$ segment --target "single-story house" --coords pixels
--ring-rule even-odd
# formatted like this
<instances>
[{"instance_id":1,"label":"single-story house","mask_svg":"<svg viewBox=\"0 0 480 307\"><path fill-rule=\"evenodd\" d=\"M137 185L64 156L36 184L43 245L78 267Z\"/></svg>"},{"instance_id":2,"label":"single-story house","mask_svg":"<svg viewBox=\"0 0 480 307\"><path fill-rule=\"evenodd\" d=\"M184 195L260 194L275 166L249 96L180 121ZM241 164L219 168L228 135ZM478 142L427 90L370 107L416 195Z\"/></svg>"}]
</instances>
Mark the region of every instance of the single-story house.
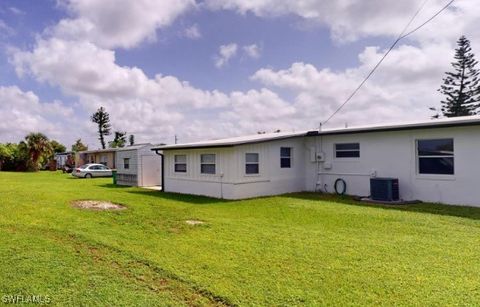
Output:
<instances>
[{"instance_id":1,"label":"single-story house","mask_svg":"<svg viewBox=\"0 0 480 307\"><path fill-rule=\"evenodd\" d=\"M75 162L76 167L86 164L91 163L95 163L102 164L112 169L116 168L115 159L116 153L118 149L114 148L109 148L107 149L89 150L76 153Z\"/></svg>"},{"instance_id":2,"label":"single-story house","mask_svg":"<svg viewBox=\"0 0 480 307\"><path fill-rule=\"evenodd\" d=\"M369 196L371 191L370 178L391 177L398 179L400 199L480 206L480 190L477 186L479 181L480 167L478 156L480 149L480 115L418 122L289 133L262 134L251 136L183 144L170 145L154 147L153 150L162 151L164 167L163 191L203 195L229 199L236 199L303 191L335 192L336 186L340 180L340 191L350 195Z\"/></svg>"},{"instance_id":3,"label":"single-story house","mask_svg":"<svg viewBox=\"0 0 480 307\"><path fill-rule=\"evenodd\" d=\"M161 186L161 157L151 150L154 146L151 144L138 144L117 149L116 154L117 178L117 184L121 185L138 186Z\"/></svg>"},{"instance_id":4,"label":"single-story house","mask_svg":"<svg viewBox=\"0 0 480 307\"><path fill-rule=\"evenodd\" d=\"M65 152L61 153L55 153L54 158L55 162L56 160L56 165L57 169L61 169L67 165L73 166L74 162L74 158L75 154L74 152Z\"/></svg>"}]
</instances>

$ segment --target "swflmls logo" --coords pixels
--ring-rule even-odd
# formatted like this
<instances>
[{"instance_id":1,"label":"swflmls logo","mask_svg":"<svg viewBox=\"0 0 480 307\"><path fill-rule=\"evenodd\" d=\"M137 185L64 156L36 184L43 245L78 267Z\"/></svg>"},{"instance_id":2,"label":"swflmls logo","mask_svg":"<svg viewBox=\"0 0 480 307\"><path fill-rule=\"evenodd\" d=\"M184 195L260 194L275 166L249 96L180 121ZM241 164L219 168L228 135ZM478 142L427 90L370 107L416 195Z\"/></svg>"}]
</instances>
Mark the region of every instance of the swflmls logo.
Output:
<instances>
[{"instance_id":1,"label":"swflmls logo","mask_svg":"<svg viewBox=\"0 0 480 307\"><path fill-rule=\"evenodd\" d=\"M5 304L33 304L46 305L51 303L51 299L50 296L46 295L3 295L2 298L2 302Z\"/></svg>"}]
</instances>

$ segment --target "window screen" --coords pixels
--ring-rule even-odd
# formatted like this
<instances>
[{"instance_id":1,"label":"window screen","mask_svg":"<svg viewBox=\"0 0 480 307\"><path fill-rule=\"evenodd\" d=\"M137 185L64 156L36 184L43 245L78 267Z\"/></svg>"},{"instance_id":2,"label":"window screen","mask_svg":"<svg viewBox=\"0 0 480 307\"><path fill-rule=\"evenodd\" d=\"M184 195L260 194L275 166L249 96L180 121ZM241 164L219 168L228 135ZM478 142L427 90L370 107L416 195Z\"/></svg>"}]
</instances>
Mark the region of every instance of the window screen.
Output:
<instances>
[{"instance_id":1,"label":"window screen","mask_svg":"<svg viewBox=\"0 0 480 307\"><path fill-rule=\"evenodd\" d=\"M215 174L216 172L216 158L215 154L202 154L201 157L201 173L204 174Z\"/></svg>"},{"instance_id":2,"label":"window screen","mask_svg":"<svg viewBox=\"0 0 480 307\"><path fill-rule=\"evenodd\" d=\"M245 169L245 173L248 174L259 174L259 154L257 153L246 153L245 156L245 162L246 160Z\"/></svg>"},{"instance_id":3,"label":"window screen","mask_svg":"<svg viewBox=\"0 0 480 307\"><path fill-rule=\"evenodd\" d=\"M174 171L178 173L186 173L187 171L187 162L186 155L175 155L174 158Z\"/></svg>"}]
</instances>

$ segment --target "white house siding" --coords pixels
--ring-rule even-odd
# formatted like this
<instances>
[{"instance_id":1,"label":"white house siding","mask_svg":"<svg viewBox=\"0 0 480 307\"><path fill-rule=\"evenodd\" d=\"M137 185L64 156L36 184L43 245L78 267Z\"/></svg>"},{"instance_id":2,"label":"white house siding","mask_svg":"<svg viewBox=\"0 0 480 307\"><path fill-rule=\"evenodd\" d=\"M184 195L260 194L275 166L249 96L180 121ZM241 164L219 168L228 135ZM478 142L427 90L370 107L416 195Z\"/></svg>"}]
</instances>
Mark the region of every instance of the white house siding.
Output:
<instances>
[{"instance_id":1,"label":"white house siding","mask_svg":"<svg viewBox=\"0 0 480 307\"><path fill-rule=\"evenodd\" d=\"M130 151L128 148L117 151L116 159L117 171L117 182L119 185L150 186L161 185L161 157L151 150L152 145L135 145ZM124 169L124 159L129 157L129 169ZM142 170L145 168L149 168L147 173Z\"/></svg>"},{"instance_id":2,"label":"white house siding","mask_svg":"<svg viewBox=\"0 0 480 307\"><path fill-rule=\"evenodd\" d=\"M165 191L172 192L218 197L231 198L233 194L231 188L228 184L234 181L233 175L234 175L233 165L234 161L232 148L211 148L207 149L198 149L164 151L165 163ZM201 154L216 154L216 174L200 174L200 158ZM176 173L174 170L174 155L186 155L186 159L187 169L186 173Z\"/></svg>"},{"instance_id":3,"label":"white house siding","mask_svg":"<svg viewBox=\"0 0 480 307\"><path fill-rule=\"evenodd\" d=\"M323 191L334 192L334 183L336 179L341 178L347 182L347 194L355 195L368 196L370 192L370 186L369 181L372 173L379 177L392 177L399 178L400 192L400 198L407 200L417 200L455 204L459 204L480 206L480 190L477 186L479 181L480 167L479 155L480 151L480 127L475 126L457 127L398 131L375 132L339 135L328 135L306 138L306 148L315 148L325 154L325 162L318 164L321 175L317 176L317 163L307 161L305 170L306 176L306 190L315 191L317 179L321 184L317 187ZM418 175L417 168L416 139L439 139L442 138L454 138L454 175ZM360 158L335 158L335 143L360 143ZM310 149L305 154L306 158L310 156ZM332 165L330 169L325 169L328 164Z\"/></svg>"},{"instance_id":4,"label":"white house siding","mask_svg":"<svg viewBox=\"0 0 480 307\"><path fill-rule=\"evenodd\" d=\"M120 185L130 185L137 186L139 182L138 183L138 178L141 178L141 169L138 164L138 155L137 150L122 150L117 152L116 159L117 159L116 163L117 167L117 183ZM124 168L124 159L129 158L129 168L127 169Z\"/></svg>"},{"instance_id":5,"label":"white house siding","mask_svg":"<svg viewBox=\"0 0 480 307\"><path fill-rule=\"evenodd\" d=\"M305 163L304 154L304 138L293 138L285 140L217 148L174 150L164 151L166 168L165 173L165 191L170 192L185 193L232 199L236 199L300 191L304 190L304 167ZM216 175L211 175L200 174L200 154L216 154ZM245 153L259 153L259 174L251 175L245 174ZM292 147L292 168L280 168L280 147ZM178 154L185 154L187 158L187 173L174 173L174 157Z\"/></svg>"}]
</instances>

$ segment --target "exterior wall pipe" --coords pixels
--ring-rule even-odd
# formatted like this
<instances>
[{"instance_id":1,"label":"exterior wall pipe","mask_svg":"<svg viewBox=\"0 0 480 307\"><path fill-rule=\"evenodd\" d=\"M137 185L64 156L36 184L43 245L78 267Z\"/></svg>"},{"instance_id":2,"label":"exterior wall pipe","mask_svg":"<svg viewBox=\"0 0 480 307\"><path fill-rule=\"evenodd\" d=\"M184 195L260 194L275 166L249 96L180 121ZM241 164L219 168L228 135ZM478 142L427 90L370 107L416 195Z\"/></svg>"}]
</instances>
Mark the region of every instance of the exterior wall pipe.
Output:
<instances>
[{"instance_id":1,"label":"exterior wall pipe","mask_svg":"<svg viewBox=\"0 0 480 307\"><path fill-rule=\"evenodd\" d=\"M163 153L159 153L159 149L152 149L157 155L161 156L161 181L162 187L161 191L164 192L165 192L165 157Z\"/></svg>"}]
</instances>

